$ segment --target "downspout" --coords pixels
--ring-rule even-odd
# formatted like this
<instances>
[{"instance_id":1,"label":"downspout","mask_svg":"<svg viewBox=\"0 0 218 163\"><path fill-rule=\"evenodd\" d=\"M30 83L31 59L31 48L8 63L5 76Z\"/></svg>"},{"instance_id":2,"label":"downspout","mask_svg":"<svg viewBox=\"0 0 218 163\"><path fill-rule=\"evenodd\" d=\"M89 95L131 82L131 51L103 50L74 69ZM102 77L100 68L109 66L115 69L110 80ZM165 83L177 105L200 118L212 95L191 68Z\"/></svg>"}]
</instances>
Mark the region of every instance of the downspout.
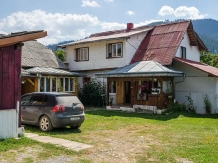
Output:
<instances>
[{"instance_id":1,"label":"downspout","mask_svg":"<svg viewBox=\"0 0 218 163\"><path fill-rule=\"evenodd\" d=\"M177 84L181 83L185 81L186 75L184 73L183 77L184 78L180 81L175 82L174 89L174 95L176 95L175 93L175 89L176 85ZM175 99L176 96L173 98Z\"/></svg>"}]
</instances>

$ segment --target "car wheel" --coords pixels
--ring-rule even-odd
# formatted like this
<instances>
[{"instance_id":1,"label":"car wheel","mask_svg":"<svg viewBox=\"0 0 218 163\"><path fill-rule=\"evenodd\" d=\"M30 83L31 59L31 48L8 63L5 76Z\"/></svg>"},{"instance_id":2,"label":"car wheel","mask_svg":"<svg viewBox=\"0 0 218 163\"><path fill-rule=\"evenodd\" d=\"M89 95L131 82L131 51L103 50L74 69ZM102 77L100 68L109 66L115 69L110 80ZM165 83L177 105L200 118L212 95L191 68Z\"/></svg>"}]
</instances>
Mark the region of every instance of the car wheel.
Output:
<instances>
[{"instance_id":1,"label":"car wheel","mask_svg":"<svg viewBox=\"0 0 218 163\"><path fill-rule=\"evenodd\" d=\"M42 131L47 132L52 130L53 128L53 127L49 118L49 117L44 115L44 116L41 117L39 121L39 126L41 130Z\"/></svg>"},{"instance_id":2,"label":"car wheel","mask_svg":"<svg viewBox=\"0 0 218 163\"><path fill-rule=\"evenodd\" d=\"M73 129L79 129L81 125L82 124L78 125L70 126L72 130Z\"/></svg>"}]
</instances>

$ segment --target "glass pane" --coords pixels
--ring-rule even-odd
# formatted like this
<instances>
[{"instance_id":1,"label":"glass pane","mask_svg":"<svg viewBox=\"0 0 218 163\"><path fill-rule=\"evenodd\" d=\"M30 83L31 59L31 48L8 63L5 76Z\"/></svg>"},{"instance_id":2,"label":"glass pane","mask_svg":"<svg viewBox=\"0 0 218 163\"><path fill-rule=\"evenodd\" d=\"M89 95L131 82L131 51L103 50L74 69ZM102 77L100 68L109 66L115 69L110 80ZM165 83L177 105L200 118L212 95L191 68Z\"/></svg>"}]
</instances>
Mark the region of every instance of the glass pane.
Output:
<instances>
[{"instance_id":1,"label":"glass pane","mask_svg":"<svg viewBox=\"0 0 218 163\"><path fill-rule=\"evenodd\" d=\"M65 91L69 91L69 78L65 78Z\"/></svg>"},{"instance_id":2,"label":"glass pane","mask_svg":"<svg viewBox=\"0 0 218 163\"><path fill-rule=\"evenodd\" d=\"M73 78L70 78L70 91L73 91Z\"/></svg>"},{"instance_id":3,"label":"glass pane","mask_svg":"<svg viewBox=\"0 0 218 163\"><path fill-rule=\"evenodd\" d=\"M116 57L116 44L113 44L112 47L113 47L112 50L112 56L115 57Z\"/></svg>"},{"instance_id":4,"label":"glass pane","mask_svg":"<svg viewBox=\"0 0 218 163\"><path fill-rule=\"evenodd\" d=\"M63 91L63 78L59 78L58 85L58 91L61 92Z\"/></svg>"},{"instance_id":5,"label":"glass pane","mask_svg":"<svg viewBox=\"0 0 218 163\"><path fill-rule=\"evenodd\" d=\"M56 78L52 78L52 92L56 92Z\"/></svg>"},{"instance_id":6,"label":"glass pane","mask_svg":"<svg viewBox=\"0 0 218 163\"><path fill-rule=\"evenodd\" d=\"M118 53L117 56L122 56L122 44L117 44L117 49Z\"/></svg>"},{"instance_id":7,"label":"glass pane","mask_svg":"<svg viewBox=\"0 0 218 163\"><path fill-rule=\"evenodd\" d=\"M46 76L46 92L50 92L50 78L47 78Z\"/></svg>"},{"instance_id":8,"label":"glass pane","mask_svg":"<svg viewBox=\"0 0 218 163\"><path fill-rule=\"evenodd\" d=\"M44 92L44 77L41 77L40 80L40 92Z\"/></svg>"}]
</instances>

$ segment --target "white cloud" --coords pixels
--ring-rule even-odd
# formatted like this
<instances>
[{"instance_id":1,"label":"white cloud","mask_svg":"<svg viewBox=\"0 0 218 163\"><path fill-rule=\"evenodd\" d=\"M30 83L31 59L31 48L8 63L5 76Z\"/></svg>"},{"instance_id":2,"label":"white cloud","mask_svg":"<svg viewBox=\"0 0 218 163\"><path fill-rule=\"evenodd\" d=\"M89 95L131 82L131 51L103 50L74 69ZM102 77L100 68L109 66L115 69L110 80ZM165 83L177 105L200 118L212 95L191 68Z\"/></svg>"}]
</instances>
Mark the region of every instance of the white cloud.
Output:
<instances>
[{"instance_id":1,"label":"white cloud","mask_svg":"<svg viewBox=\"0 0 218 163\"><path fill-rule=\"evenodd\" d=\"M105 0L105 2L109 2L107 3L112 2L113 2L113 0Z\"/></svg>"},{"instance_id":2,"label":"white cloud","mask_svg":"<svg viewBox=\"0 0 218 163\"><path fill-rule=\"evenodd\" d=\"M0 21L0 33L8 33L20 31L21 31L44 30L48 32L48 36L38 40L44 44L48 44L55 43L66 40L76 40L81 39L87 37L86 33L90 33L90 30L94 28L92 27L94 26L99 28L99 23L100 23L97 17L91 16L87 14L83 15L71 14L66 14L54 13L56 14L47 13L41 10L35 10L31 12L20 12L14 13L11 15L1 20Z\"/></svg>"},{"instance_id":3,"label":"white cloud","mask_svg":"<svg viewBox=\"0 0 218 163\"><path fill-rule=\"evenodd\" d=\"M130 15L134 15L135 13L132 11L127 11L126 14Z\"/></svg>"},{"instance_id":4,"label":"white cloud","mask_svg":"<svg viewBox=\"0 0 218 163\"><path fill-rule=\"evenodd\" d=\"M97 17L86 14L82 15L74 14L47 13L41 10L35 10L31 12L20 12L14 13L5 18L0 20L0 34L7 34L12 32L27 31L43 30L47 31L48 35L46 37L39 39L39 43L40 42L46 45L56 43L63 41L72 40L79 40L89 36L91 34L104 31L109 31L113 30L126 29L126 23L108 22L100 22ZM141 22L133 25L136 27L148 24L152 22L158 21L162 20L148 20L150 21Z\"/></svg>"},{"instance_id":5,"label":"white cloud","mask_svg":"<svg viewBox=\"0 0 218 163\"><path fill-rule=\"evenodd\" d=\"M107 22L101 22L100 24L102 32L103 31L109 31L114 30L125 29L126 28L126 24L122 24L115 22L111 23Z\"/></svg>"},{"instance_id":6,"label":"white cloud","mask_svg":"<svg viewBox=\"0 0 218 163\"><path fill-rule=\"evenodd\" d=\"M206 18L204 17L208 15L207 14L203 15L204 14L200 14L199 10L195 7L193 7L181 6L175 9L171 8L173 7L167 6L162 6L162 7L158 13L161 16L174 15L176 17L188 17L190 19L201 19Z\"/></svg>"},{"instance_id":7,"label":"white cloud","mask_svg":"<svg viewBox=\"0 0 218 163\"><path fill-rule=\"evenodd\" d=\"M162 16L170 15L174 14L174 9L169 6L162 6L162 7L158 13L161 17Z\"/></svg>"},{"instance_id":8,"label":"white cloud","mask_svg":"<svg viewBox=\"0 0 218 163\"><path fill-rule=\"evenodd\" d=\"M82 5L80 6L87 7L100 7L100 6L96 1L82 0Z\"/></svg>"},{"instance_id":9,"label":"white cloud","mask_svg":"<svg viewBox=\"0 0 218 163\"><path fill-rule=\"evenodd\" d=\"M102 22L99 24L101 27L101 31L108 31L115 30L126 29L127 25L128 24L114 22L112 23L106 22ZM134 28L137 27L147 25L154 22L164 21L165 20L161 20L151 19L153 20L148 20L144 22L136 23L135 24L133 23L134 24Z\"/></svg>"}]
</instances>

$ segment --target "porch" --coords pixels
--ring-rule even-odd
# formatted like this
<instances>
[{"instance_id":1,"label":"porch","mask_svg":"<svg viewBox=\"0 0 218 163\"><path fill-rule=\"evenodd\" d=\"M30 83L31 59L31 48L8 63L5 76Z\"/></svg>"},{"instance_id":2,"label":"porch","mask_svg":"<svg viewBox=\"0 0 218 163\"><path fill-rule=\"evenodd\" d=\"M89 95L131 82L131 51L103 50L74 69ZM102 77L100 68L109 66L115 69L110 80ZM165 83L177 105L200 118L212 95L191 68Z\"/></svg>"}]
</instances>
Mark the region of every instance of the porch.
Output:
<instances>
[{"instance_id":1,"label":"porch","mask_svg":"<svg viewBox=\"0 0 218 163\"><path fill-rule=\"evenodd\" d=\"M176 71L168 67L163 66L157 62L153 61L142 61L130 65L113 70L105 73L94 74L98 77L107 77L107 106L111 106L121 105L128 106L132 108L138 104L140 109L144 108L154 107L158 110L166 109L169 103L174 102L174 77L183 77L183 72Z\"/></svg>"}]
</instances>

